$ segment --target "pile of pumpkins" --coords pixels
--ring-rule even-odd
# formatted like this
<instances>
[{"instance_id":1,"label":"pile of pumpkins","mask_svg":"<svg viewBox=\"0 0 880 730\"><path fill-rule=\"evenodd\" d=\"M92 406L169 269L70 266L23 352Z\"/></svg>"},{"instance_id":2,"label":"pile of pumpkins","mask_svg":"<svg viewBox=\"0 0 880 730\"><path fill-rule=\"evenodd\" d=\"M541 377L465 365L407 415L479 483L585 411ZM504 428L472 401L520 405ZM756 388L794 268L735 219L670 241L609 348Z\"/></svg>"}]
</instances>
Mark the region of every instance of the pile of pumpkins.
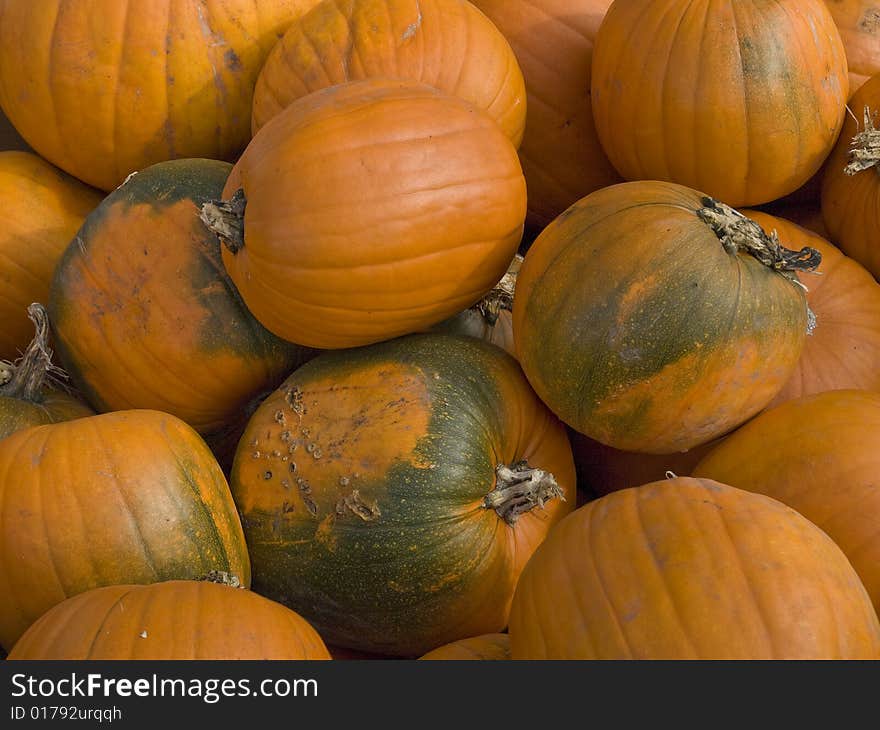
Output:
<instances>
[{"instance_id":1,"label":"pile of pumpkins","mask_svg":"<svg viewBox=\"0 0 880 730\"><path fill-rule=\"evenodd\" d=\"M379 659L880 659L880 14L875 0L693 2L689 0L101 0L0 1L0 108L30 148L0 153L0 641L9 659Z\"/></svg>"}]
</instances>

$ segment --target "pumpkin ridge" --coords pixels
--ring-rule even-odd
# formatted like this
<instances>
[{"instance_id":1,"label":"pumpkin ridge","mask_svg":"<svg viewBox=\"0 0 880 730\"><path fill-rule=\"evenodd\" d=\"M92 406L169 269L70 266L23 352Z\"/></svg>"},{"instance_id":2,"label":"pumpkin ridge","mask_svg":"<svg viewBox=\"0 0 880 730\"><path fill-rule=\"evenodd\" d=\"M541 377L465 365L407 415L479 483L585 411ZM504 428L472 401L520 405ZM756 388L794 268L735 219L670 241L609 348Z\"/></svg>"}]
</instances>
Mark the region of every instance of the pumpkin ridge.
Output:
<instances>
[{"instance_id":1,"label":"pumpkin ridge","mask_svg":"<svg viewBox=\"0 0 880 730\"><path fill-rule=\"evenodd\" d=\"M127 590L121 593L117 599L110 605L93 636L88 649L85 654L85 658L90 658L97 642L102 635L102 632L113 611L116 607L121 605L123 601L135 588L134 586L128 586ZM71 612L71 619L76 615L75 612Z\"/></svg>"}]
</instances>

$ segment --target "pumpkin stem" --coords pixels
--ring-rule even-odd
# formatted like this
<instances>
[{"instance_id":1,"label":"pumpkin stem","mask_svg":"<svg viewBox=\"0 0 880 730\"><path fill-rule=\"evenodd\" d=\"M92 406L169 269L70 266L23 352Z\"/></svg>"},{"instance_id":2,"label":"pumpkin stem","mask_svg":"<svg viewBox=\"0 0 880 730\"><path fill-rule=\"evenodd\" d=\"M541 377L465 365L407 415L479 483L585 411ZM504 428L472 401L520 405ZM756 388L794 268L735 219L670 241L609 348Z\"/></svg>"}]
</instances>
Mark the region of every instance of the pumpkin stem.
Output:
<instances>
[{"instance_id":1,"label":"pumpkin stem","mask_svg":"<svg viewBox=\"0 0 880 730\"><path fill-rule=\"evenodd\" d=\"M235 254L244 247L244 215L247 201L243 189L238 189L229 201L217 200L209 201L203 204L200 211L200 218L209 229L214 232L231 253Z\"/></svg>"},{"instance_id":2,"label":"pumpkin stem","mask_svg":"<svg viewBox=\"0 0 880 730\"><path fill-rule=\"evenodd\" d=\"M28 308L28 315L35 327L35 336L21 357L13 364L5 361L0 364L0 395L33 402L40 402L47 381L57 385L67 377L66 373L51 362L53 353L48 344L49 330L48 314L42 304L32 303Z\"/></svg>"},{"instance_id":3,"label":"pumpkin stem","mask_svg":"<svg viewBox=\"0 0 880 730\"><path fill-rule=\"evenodd\" d=\"M495 325L502 310L512 311L513 300L517 276L523 261L523 256L517 253L504 276L482 300L472 307L482 315L489 325Z\"/></svg>"},{"instance_id":4,"label":"pumpkin stem","mask_svg":"<svg viewBox=\"0 0 880 730\"><path fill-rule=\"evenodd\" d=\"M239 577L226 571L212 570L198 580L202 581L223 584L235 588L243 588Z\"/></svg>"},{"instance_id":5,"label":"pumpkin stem","mask_svg":"<svg viewBox=\"0 0 880 730\"><path fill-rule=\"evenodd\" d=\"M496 487L483 498L482 507L486 509L495 509L496 513L509 525L514 525L520 516L537 507L544 508L545 503L554 498L565 500L564 493L552 474L543 470L529 467L528 463L524 460L510 466L500 464L496 466Z\"/></svg>"},{"instance_id":6,"label":"pumpkin stem","mask_svg":"<svg viewBox=\"0 0 880 730\"><path fill-rule=\"evenodd\" d=\"M845 174L854 175L864 170L874 167L880 172L880 130L874 127L872 114L867 104L864 108L864 129L853 137L850 145L849 162L844 169Z\"/></svg>"},{"instance_id":7,"label":"pumpkin stem","mask_svg":"<svg viewBox=\"0 0 880 730\"><path fill-rule=\"evenodd\" d=\"M815 272L821 262L821 253L814 248L804 247L797 251L785 248L780 242L776 231L767 234L758 223L748 218L731 207L705 195L701 200L704 207L696 211L698 217L709 226L720 240L725 250L732 255L742 252L747 252L764 265L780 274L805 291L807 287L797 279L796 271ZM807 302L808 335L812 333L816 325L816 317Z\"/></svg>"}]
</instances>

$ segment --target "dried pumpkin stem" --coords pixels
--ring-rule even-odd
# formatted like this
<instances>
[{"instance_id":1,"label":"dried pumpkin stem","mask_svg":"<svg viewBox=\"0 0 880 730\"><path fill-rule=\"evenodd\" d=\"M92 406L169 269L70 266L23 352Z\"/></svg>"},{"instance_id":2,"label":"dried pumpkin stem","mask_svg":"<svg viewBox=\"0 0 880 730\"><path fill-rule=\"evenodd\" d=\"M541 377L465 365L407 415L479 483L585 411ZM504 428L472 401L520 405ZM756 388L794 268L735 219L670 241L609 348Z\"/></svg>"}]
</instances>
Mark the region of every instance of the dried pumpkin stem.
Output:
<instances>
[{"instance_id":1,"label":"dried pumpkin stem","mask_svg":"<svg viewBox=\"0 0 880 730\"><path fill-rule=\"evenodd\" d=\"M516 254L507 271L503 277L481 301L474 305L473 309L477 310L490 325L495 325L502 310L512 311L512 309L517 275L524 259L520 254Z\"/></svg>"},{"instance_id":2,"label":"dried pumpkin stem","mask_svg":"<svg viewBox=\"0 0 880 730\"><path fill-rule=\"evenodd\" d=\"M845 174L853 175L873 167L880 173L880 129L874 128L873 117L870 108L866 105L864 109L864 129L856 134L851 141L849 155L849 162L844 169Z\"/></svg>"},{"instance_id":3,"label":"dried pumpkin stem","mask_svg":"<svg viewBox=\"0 0 880 730\"><path fill-rule=\"evenodd\" d=\"M500 464L496 466L496 487L483 498L482 507L486 509L493 509L509 525L514 525L520 516L537 507L544 508L545 503L554 498L565 499L563 491L552 474L543 470L529 467L527 461L521 461L511 466Z\"/></svg>"},{"instance_id":4,"label":"dried pumpkin stem","mask_svg":"<svg viewBox=\"0 0 880 730\"><path fill-rule=\"evenodd\" d=\"M49 319L45 308L40 303L32 303L28 308L28 315L35 327L35 336L23 354L15 363L3 362L0 368L0 395L35 402L42 400L43 389L48 382L58 384L67 377L66 373L52 363L52 351L49 347Z\"/></svg>"},{"instance_id":5,"label":"dried pumpkin stem","mask_svg":"<svg viewBox=\"0 0 880 730\"><path fill-rule=\"evenodd\" d=\"M711 228L720 240L725 250L732 255L742 252L748 253L764 265L780 274L802 289L807 289L797 278L796 272L814 272L821 263L821 253L814 248L804 247L797 251L786 248L780 243L777 232L766 233L758 223L748 218L726 204L705 196L701 200L704 207L697 211L697 216ZM806 303L808 324L807 331L810 335L816 327L816 316Z\"/></svg>"},{"instance_id":6,"label":"dried pumpkin stem","mask_svg":"<svg viewBox=\"0 0 880 730\"><path fill-rule=\"evenodd\" d=\"M238 576L225 571L215 570L211 570L199 580L207 582L217 583L236 588L244 588Z\"/></svg>"},{"instance_id":7,"label":"dried pumpkin stem","mask_svg":"<svg viewBox=\"0 0 880 730\"><path fill-rule=\"evenodd\" d=\"M221 242L233 255L244 247L244 216L246 205L246 199L243 189L238 189L228 201L218 200L209 201L203 204L200 211L200 217L207 227L217 235Z\"/></svg>"}]
</instances>

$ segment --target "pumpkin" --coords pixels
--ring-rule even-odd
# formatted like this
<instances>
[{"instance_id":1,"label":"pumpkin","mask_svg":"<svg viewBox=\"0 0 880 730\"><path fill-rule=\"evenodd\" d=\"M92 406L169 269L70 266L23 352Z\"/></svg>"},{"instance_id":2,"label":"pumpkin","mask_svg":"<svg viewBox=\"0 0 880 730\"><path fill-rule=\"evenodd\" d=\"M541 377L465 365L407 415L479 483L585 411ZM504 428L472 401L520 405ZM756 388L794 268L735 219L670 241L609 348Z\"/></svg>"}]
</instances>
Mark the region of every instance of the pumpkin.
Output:
<instances>
[{"instance_id":1,"label":"pumpkin","mask_svg":"<svg viewBox=\"0 0 880 730\"><path fill-rule=\"evenodd\" d=\"M684 186L658 181L641 181L610 186L586 196L547 227L527 252L518 276L513 305L514 337L519 360L533 388L556 415L578 432L619 450L661 454L685 451L724 434L764 408L789 378L801 353L809 324L804 294L789 268L811 268L818 263L818 253L809 249L796 253L783 249L752 222L724 204Z\"/></svg>"},{"instance_id":2,"label":"pumpkin","mask_svg":"<svg viewBox=\"0 0 880 730\"><path fill-rule=\"evenodd\" d=\"M70 598L49 610L26 631L9 654L9 660L328 660L330 656L320 636L305 620L294 612L253 592L210 581L172 580L145 585L112 585L93 589Z\"/></svg>"},{"instance_id":3,"label":"pumpkin","mask_svg":"<svg viewBox=\"0 0 880 730\"><path fill-rule=\"evenodd\" d=\"M772 497L796 510L828 534L844 552L864 583L876 609L880 612L880 533L876 530L880 516L880 492L877 487L877 475L880 468L880 393L853 389L839 389L796 398L764 412L742 427L705 455L694 468L693 475L726 482L736 487Z\"/></svg>"},{"instance_id":4,"label":"pumpkin","mask_svg":"<svg viewBox=\"0 0 880 730\"><path fill-rule=\"evenodd\" d=\"M512 659L703 659L744 660L775 659L880 659L880 623L862 582L840 548L811 521L777 500L710 480L681 477L614 492L572 512L553 529L525 567L515 592L509 626Z\"/></svg>"},{"instance_id":5,"label":"pumpkin","mask_svg":"<svg viewBox=\"0 0 880 730\"><path fill-rule=\"evenodd\" d=\"M253 90L260 68L272 47L293 20L318 0L95 0L85 3L78 0L26 3L15 0L0 0L0 107L35 152L74 176L102 190L113 190L130 173L164 160L183 157L234 159L249 141Z\"/></svg>"},{"instance_id":6,"label":"pumpkin","mask_svg":"<svg viewBox=\"0 0 880 730\"><path fill-rule=\"evenodd\" d=\"M67 175L32 153L21 151L2 151L0 155L0 205L4 211L3 224L0 228L0 288L4 294L0 298L0 359L13 361L20 356L30 341L33 329L27 315L27 308L32 302L46 302L53 270L64 250L85 218L101 201L100 194Z\"/></svg>"},{"instance_id":7,"label":"pumpkin","mask_svg":"<svg viewBox=\"0 0 880 730\"><path fill-rule=\"evenodd\" d=\"M790 378L770 403L768 407L802 396L829 390L850 388L880 390L880 284L859 264L846 256L824 239L789 221L760 212L747 210L743 213L757 222L767 231L775 230L784 246L795 249L810 247L820 252L822 259L817 271L798 274L799 279L807 287L807 300L817 319L817 327L806 339L801 356Z\"/></svg>"},{"instance_id":8,"label":"pumpkin","mask_svg":"<svg viewBox=\"0 0 880 730\"><path fill-rule=\"evenodd\" d=\"M224 270L217 238L199 219L199 209L206 201L220 196L232 165L219 161L195 159L160 162L136 174L111 194L91 213L57 265L48 305L60 360L78 388L97 410L154 409L176 415L211 440L223 433L255 399L270 392L311 353L274 337L253 318Z\"/></svg>"},{"instance_id":9,"label":"pumpkin","mask_svg":"<svg viewBox=\"0 0 880 730\"><path fill-rule=\"evenodd\" d=\"M392 656L417 657L434 648L459 639L500 631L506 627L510 600L522 566L553 525L574 506L576 486L571 452L565 430L529 388L514 359L496 347L473 338L436 334L417 334L361 348L323 353L294 372L256 411L242 437L229 484L241 515L252 563L254 590L301 613L331 645Z\"/></svg>"},{"instance_id":10,"label":"pumpkin","mask_svg":"<svg viewBox=\"0 0 880 730\"><path fill-rule=\"evenodd\" d=\"M22 357L14 364L0 361L0 440L12 433L27 427L94 415L90 408L64 389L66 374L52 363L52 352L48 345L48 317L42 305L34 303L27 309L36 329L35 337Z\"/></svg>"},{"instance_id":11,"label":"pumpkin","mask_svg":"<svg viewBox=\"0 0 880 730\"><path fill-rule=\"evenodd\" d=\"M590 80L593 46L597 30L612 0L472 0L474 4L494 22L508 40L515 53L524 77L527 95L526 128L519 152L528 189L528 223L534 228L541 229L573 203L596 189L620 182L620 177L607 158L596 133L591 106Z\"/></svg>"},{"instance_id":12,"label":"pumpkin","mask_svg":"<svg viewBox=\"0 0 880 730\"><path fill-rule=\"evenodd\" d=\"M821 204L823 219L831 238L845 254L859 262L876 278L880 278L880 72L864 84L849 101L854 116L848 116L840 137L826 164L821 197Z\"/></svg>"},{"instance_id":13,"label":"pumpkin","mask_svg":"<svg viewBox=\"0 0 880 730\"><path fill-rule=\"evenodd\" d=\"M254 133L294 100L328 86L376 76L418 81L467 100L496 120L516 147L521 143L526 120L526 101L524 81L516 59L507 41L492 22L466 0L323 0L309 12L296 20L273 49L260 71L254 93L252 128Z\"/></svg>"},{"instance_id":14,"label":"pumpkin","mask_svg":"<svg viewBox=\"0 0 880 730\"><path fill-rule=\"evenodd\" d=\"M520 243L525 215L525 185L514 145L490 117L466 101L415 82L368 79L330 87L307 96L290 105L257 133L229 176L221 203L204 206L203 217L224 241L223 262L249 309L266 328L286 340L321 349L359 346L426 329L476 303L502 278Z\"/></svg>"},{"instance_id":15,"label":"pumpkin","mask_svg":"<svg viewBox=\"0 0 880 730\"><path fill-rule=\"evenodd\" d=\"M598 137L615 168L626 180L653 179L672 181L698 189L734 207L770 202L796 190L817 172L834 145L842 126L848 92L847 61L839 32L824 0L800 0L795 3L758 0L712 3L707 0L631 0L612 4L597 34L592 63L592 106Z\"/></svg>"},{"instance_id":16,"label":"pumpkin","mask_svg":"<svg viewBox=\"0 0 880 730\"><path fill-rule=\"evenodd\" d=\"M502 633L493 633L459 640L435 649L418 658L422 660L510 660L510 636Z\"/></svg>"},{"instance_id":17,"label":"pumpkin","mask_svg":"<svg viewBox=\"0 0 880 730\"><path fill-rule=\"evenodd\" d=\"M845 49L848 65L850 94L854 93L866 80L880 71L880 3L876 0L827 0L828 7L840 33Z\"/></svg>"},{"instance_id":18,"label":"pumpkin","mask_svg":"<svg viewBox=\"0 0 880 730\"><path fill-rule=\"evenodd\" d=\"M64 599L98 586L200 578L212 571L223 571L238 577L243 585L250 585L250 567L241 525L223 473L202 439L185 423L169 414L147 410L120 411L24 429L0 440L0 643L8 650L33 621Z\"/></svg>"}]
</instances>

